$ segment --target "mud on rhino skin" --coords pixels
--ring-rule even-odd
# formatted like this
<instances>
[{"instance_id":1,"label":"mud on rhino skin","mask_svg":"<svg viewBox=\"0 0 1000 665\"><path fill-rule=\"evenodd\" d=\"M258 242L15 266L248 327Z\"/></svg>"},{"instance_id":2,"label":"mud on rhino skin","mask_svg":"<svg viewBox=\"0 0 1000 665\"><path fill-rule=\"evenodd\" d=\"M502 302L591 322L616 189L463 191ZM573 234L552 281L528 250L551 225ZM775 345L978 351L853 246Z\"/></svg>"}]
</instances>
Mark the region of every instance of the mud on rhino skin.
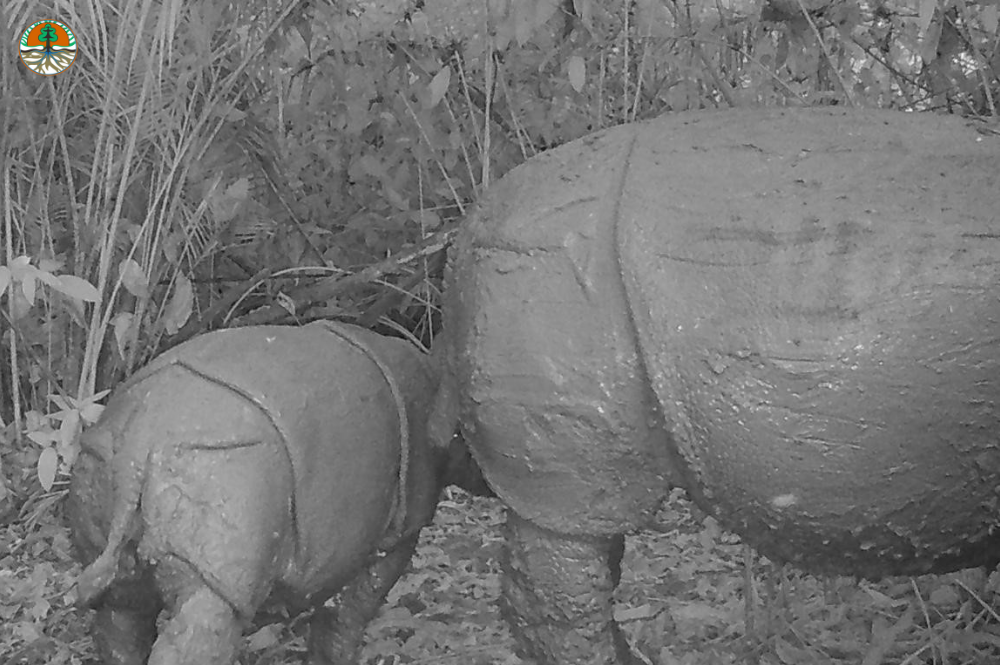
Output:
<instances>
[{"instance_id":1,"label":"mud on rhino skin","mask_svg":"<svg viewBox=\"0 0 1000 665\"><path fill-rule=\"evenodd\" d=\"M764 109L686 113L600 132L534 158L501 179L461 231L451 252L444 313L447 368L433 427L446 432L456 418L489 484L511 508L504 594L506 612L524 650L543 663L602 663L629 658L610 616L609 594L617 582L622 534L645 525L671 486L684 486L698 503L769 556L813 570L877 577L995 563L1000 556L1000 142L957 117L875 111ZM569 590L590 587L589 598Z\"/></svg>"},{"instance_id":2,"label":"mud on rhino skin","mask_svg":"<svg viewBox=\"0 0 1000 665\"><path fill-rule=\"evenodd\" d=\"M367 623L408 563L419 529L431 520L441 486L445 452L428 449L424 422L438 379L428 359L408 344L344 324L316 323L299 328L261 326L206 334L163 354L116 391L97 426L85 433L67 507L75 543L86 565L79 584L81 600L97 604L94 639L108 664L177 663L232 662L242 630L268 599L284 601L296 610L317 606L338 590L343 611L319 610L315 615L309 648L314 663L351 662ZM164 606L166 623L150 653L157 615Z\"/></svg>"}]
</instances>

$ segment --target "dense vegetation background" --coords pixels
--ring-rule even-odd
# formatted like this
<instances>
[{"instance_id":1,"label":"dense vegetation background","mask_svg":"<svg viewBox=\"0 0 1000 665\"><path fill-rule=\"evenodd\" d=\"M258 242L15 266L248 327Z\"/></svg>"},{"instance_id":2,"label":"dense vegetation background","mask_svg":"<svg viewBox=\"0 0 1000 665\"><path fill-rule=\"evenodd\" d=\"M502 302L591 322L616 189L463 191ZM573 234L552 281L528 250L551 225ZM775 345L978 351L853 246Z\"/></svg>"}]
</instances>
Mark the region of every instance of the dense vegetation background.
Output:
<instances>
[{"instance_id":1,"label":"dense vegetation background","mask_svg":"<svg viewBox=\"0 0 1000 665\"><path fill-rule=\"evenodd\" d=\"M59 511L80 428L96 419L107 391L157 353L198 333L225 326L341 318L430 344L439 325L437 309L444 249L459 220L490 182L533 154L601 128L688 109L766 105L843 105L954 113L970 117L987 136L999 133L1000 41L997 0L258 0L249 3L199 0L3 0L0 21L8 38L0 59L0 663L82 663L91 648L81 632L87 617L71 609L73 568ZM783 663L1000 663L996 583L984 575L848 588L755 564L698 517L690 538L632 547L653 557L632 566L651 573L645 588L675 580L659 601L634 601L620 618L640 626L633 636L653 663L723 663L736 656ZM456 517L449 505L415 565L439 555L437 571L403 585L394 602L428 587L450 587L463 598L490 593L495 576L495 524L479 515ZM512 662L508 645L484 648L499 626L440 639L427 652L409 642L429 631L428 614L462 623L493 607L485 597L464 605L431 596L407 606L402 637L365 662L433 662L456 649L475 662ZM68 72L45 79L18 63L15 40L28 25L45 17L63 21L76 32L80 55ZM787 621L755 621L742 604L760 575ZM297 642L275 638L255 641L254 662L280 662ZM693 563L684 579L675 576L684 565L662 553L679 542L689 544ZM783 580L793 579L804 595L788 601ZM675 599L687 593L705 601L679 609ZM445 532L466 544L439 546Z\"/></svg>"}]
</instances>

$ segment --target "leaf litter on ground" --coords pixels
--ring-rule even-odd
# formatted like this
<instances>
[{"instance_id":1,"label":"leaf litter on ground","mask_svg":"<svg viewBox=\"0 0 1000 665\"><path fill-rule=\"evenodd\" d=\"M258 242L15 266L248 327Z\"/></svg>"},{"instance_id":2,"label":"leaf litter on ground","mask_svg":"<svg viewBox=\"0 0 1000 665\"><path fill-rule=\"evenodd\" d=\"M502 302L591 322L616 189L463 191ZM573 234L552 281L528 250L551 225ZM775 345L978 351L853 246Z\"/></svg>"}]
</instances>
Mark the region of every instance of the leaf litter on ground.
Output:
<instances>
[{"instance_id":1,"label":"leaf litter on ground","mask_svg":"<svg viewBox=\"0 0 1000 665\"><path fill-rule=\"evenodd\" d=\"M1000 575L974 569L949 575L890 578L877 583L845 578L813 577L753 555L745 545L675 491L660 512L656 529L628 537L615 614L640 660L653 665L985 665L1000 663ZM450 488L441 502L434 523L424 530L410 569L391 590L385 606L369 627L359 665L441 664L518 665L513 640L498 611L504 509L497 500L474 497ZM92 612L75 609L73 585L80 568L73 560L58 503L38 501L31 517L0 526L0 662L4 665L88 665L95 656L87 631ZM263 620L249 632L239 665L289 665L299 662L305 651L306 618L288 619L280 614Z\"/></svg>"}]
</instances>

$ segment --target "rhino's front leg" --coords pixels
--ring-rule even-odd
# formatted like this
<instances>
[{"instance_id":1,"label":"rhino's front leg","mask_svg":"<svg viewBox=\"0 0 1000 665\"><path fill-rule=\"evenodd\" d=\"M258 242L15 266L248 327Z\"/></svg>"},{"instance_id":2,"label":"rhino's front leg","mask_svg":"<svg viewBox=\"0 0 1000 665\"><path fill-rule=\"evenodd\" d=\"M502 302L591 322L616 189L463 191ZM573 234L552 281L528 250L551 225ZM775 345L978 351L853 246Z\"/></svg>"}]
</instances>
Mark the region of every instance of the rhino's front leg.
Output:
<instances>
[{"instance_id":1,"label":"rhino's front leg","mask_svg":"<svg viewBox=\"0 0 1000 665\"><path fill-rule=\"evenodd\" d=\"M390 551L379 557L348 583L338 594L336 606L317 608L310 625L309 652L309 665L354 665L357 661L357 654L360 650L367 625L375 616L383 603L388 592L406 569L416 547L418 535L413 534L403 539Z\"/></svg>"},{"instance_id":2,"label":"rhino's front leg","mask_svg":"<svg viewBox=\"0 0 1000 665\"><path fill-rule=\"evenodd\" d=\"M536 659L539 665L595 665L630 664L635 662L627 643L612 616L612 595L620 579L624 542L623 535L607 537L570 537L540 528L508 510L503 565L501 608L524 655Z\"/></svg>"}]
</instances>

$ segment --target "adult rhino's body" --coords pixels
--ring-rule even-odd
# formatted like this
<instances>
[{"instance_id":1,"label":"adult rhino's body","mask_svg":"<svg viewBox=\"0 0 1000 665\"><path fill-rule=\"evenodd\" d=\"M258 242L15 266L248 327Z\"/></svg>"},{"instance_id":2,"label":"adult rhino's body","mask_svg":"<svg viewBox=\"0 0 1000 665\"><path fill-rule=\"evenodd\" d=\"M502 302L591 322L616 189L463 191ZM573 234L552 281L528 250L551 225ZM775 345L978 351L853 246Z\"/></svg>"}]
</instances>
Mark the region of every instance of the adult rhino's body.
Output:
<instances>
[{"instance_id":1,"label":"adult rhino's body","mask_svg":"<svg viewBox=\"0 0 1000 665\"><path fill-rule=\"evenodd\" d=\"M684 114L605 131L554 150L521 166L502 180L460 234L452 251L445 309L447 380L436 414L446 433L456 417L489 483L510 508L504 603L522 648L545 664L605 663L629 657L611 618L609 598L617 579L623 533L644 526L670 487L678 485L764 553L814 570L874 576L947 570L997 561L1000 550L1000 138L980 134L961 119L903 113L775 109Z\"/></svg>"}]
</instances>

